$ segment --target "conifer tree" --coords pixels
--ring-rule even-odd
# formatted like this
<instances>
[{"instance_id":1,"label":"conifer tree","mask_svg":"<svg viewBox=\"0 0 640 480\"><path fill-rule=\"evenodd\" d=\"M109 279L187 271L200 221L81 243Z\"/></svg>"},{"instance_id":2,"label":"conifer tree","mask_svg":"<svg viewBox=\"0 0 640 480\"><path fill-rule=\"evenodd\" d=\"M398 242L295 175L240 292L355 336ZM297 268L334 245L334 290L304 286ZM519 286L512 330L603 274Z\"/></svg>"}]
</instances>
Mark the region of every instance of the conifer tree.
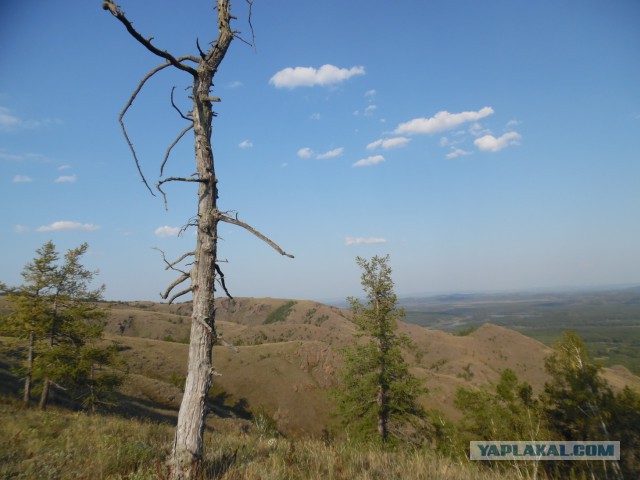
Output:
<instances>
[{"instance_id":1,"label":"conifer tree","mask_svg":"<svg viewBox=\"0 0 640 480\"><path fill-rule=\"evenodd\" d=\"M122 375L111 368L117 364L114 347L100 347L95 343L102 338L104 310L95 303L102 298L103 286L91 291L90 284L98 272L87 270L80 261L89 247L86 243L65 253L62 264L53 242L49 241L36 251L37 255L22 271L25 284L8 294L8 299L12 312L4 321L3 330L27 342L25 363L22 372L24 376L24 403L29 404L34 381L40 381L40 409L46 408L52 386L75 393L78 398L85 398L84 405L93 406L97 400L96 394L116 386L121 382ZM103 367L109 367L103 374L96 374ZM87 404L86 398L92 399Z\"/></svg>"},{"instance_id":2,"label":"conifer tree","mask_svg":"<svg viewBox=\"0 0 640 480\"><path fill-rule=\"evenodd\" d=\"M338 404L337 413L344 425L350 427L350 432L361 439L374 440L386 446L401 441L423 442L426 430L425 423L426 414L418 400L427 391L418 379L410 373L409 366L402 356L401 348L409 343L408 337L397 333L397 320L405 314L397 306L397 298L394 292L388 255L384 257L375 256L369 261L358 256L356 262L363 270L361 282L367 297L366 304L354 298L348 298L354 315L353 319L361 335L369 338L369 342L345 349L342 376L342 385L334 392Z\"/></svg>"},{"instance_id":3,"label":"conifer tree","mask_svg":"<svg viewBox=\"0 0 640 480\"><path fill-rule=\"evenodd\" d=\"M551 429L566 440L582 440L597 441L621 440L619 433L612 428L615 424L616 411L618 407L618 401L607 381L602 376L602 368L591 360L583 340L574 332L565 332L560 340L554 347L554 353L545 361L545 368L552 379L546 383L542 396ZM584 474L595 478L603 474L603 478L621 479L622 475L619 462L613 460L608 467L601 462L558 462L557 468L565 477L569 473L576 476Z\"/></svg>"}]
</instances>

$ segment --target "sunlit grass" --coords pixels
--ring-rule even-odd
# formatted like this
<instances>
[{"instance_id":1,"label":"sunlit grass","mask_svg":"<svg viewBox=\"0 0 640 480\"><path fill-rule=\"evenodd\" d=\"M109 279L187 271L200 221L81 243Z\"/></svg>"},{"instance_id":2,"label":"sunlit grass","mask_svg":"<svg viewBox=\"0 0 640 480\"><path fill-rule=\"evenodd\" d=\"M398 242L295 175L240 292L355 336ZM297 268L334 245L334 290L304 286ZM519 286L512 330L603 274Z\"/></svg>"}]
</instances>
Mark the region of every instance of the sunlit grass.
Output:
<instances>
[{"instance_id":1,"label":"sunlit grass","mask_svg":"<svg viewBox=\"0 0 640 480\"><path fill-rule=\"evenodd\" d=\"M92 415L54 410L43 412L22 409L16 404L2 403L0 407L0 478L23 479L161 479L166 475L165 459L173 441L173 426L112 416ZM252 432L235 434L207 432L205 460L201 478L226 480L313 479L436 479L455 480L480 479L484 480L514 478L464 461L454 461L428 450L403 450L391 452L356 445L346 441L327 443L317 440L293 440L262 434L256 428Z\"/></svg>"}]
</instances>

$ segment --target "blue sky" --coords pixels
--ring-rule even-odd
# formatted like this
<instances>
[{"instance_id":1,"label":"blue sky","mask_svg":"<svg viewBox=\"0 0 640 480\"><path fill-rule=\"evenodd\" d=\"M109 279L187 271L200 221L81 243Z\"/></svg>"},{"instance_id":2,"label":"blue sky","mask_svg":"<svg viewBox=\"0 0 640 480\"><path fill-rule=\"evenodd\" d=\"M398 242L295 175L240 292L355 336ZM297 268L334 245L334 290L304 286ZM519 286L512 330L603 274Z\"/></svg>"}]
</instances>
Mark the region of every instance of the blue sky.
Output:
<instances>
[{"instance_id":1,"label":"blue sky","mask_svg":"<svg viewBox=\"0 0 640 480\"><path fill-rule=\"evenodd\" d=\"M217 75L212 95L221 97L212 134L222 209L231 210L296 256L293 260L281 256L243 230L223 224L220 251L228 287L233 295L325 299L358 295L360 287L355 257L390 253L398 294L507 290L640 283L640 3L634 0L500 1L457 0L404 2L256 0L253 9L256 49L235 40ZM21 283L20 271L38 247L51 238L61 251L88 241L87 266L99 269L110 300L156 299L174 277L164 270L156 246L173 258L193 248L195 238L190 230L178 238L174 233L195 214L196 198L192 185L168 184L169 210L143 187L116 118L141 78L161 61L145 50L95 1L48 2L36 0L3 6L0 28L0 220L1 280L12 285ZM185 125L169 104L170 89L176 85L176 102L187 112L189 76L169 70L152 78L125 119L148 180L155 184L165 150ZM121 1L122 8L143 35L175 55L196 54L195 39L204 46L217 35L211 1ZM192 136L187 136L174 150L165 174L185 176L194 172ZM246 3L235 0L236 26L244 39L251 39Z\"/></svg>"}]
</instances>

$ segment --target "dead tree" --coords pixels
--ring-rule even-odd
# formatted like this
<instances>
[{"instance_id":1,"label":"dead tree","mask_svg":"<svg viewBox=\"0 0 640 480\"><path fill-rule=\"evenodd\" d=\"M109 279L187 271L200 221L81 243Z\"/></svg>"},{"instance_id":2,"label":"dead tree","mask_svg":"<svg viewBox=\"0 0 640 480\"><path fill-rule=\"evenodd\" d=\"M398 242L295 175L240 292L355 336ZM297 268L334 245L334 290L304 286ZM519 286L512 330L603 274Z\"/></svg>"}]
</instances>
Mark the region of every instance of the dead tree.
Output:
<instances>
[{"instance_id":1,"label":"dead tree","mask_svg":"<svg viewBox=\"0 0 640 480\"><path fill-rule=\"evenodd\" d=\"M191 292L193 304L187 375L184 394L179 412L173 449L168 462L173 479L193 478L198 470L203 450L203 436L207 411L206 400L215 371L212 366L212 345L223 342L216 336L214 298L216 280L226 290L217 257L218 223L225 222L244 228L268 244L281 254L293 258L273 242L249 225L217 207L218 189L211 143L213 112L212 103L221 100L211 95L214 77L233 39L238 38L238 32L231 29L230 0L217 0L218 35L206 53L195 40L199 55L177 57L153 45L152 38L145 38L133 26L119 6L111 0L104 0L103 8L111 13L141 45L165 61L144 76L124 107L119 120L139 173L146 187L154 194L143 173L135 150L123 122L124 116L147 81L156 74L169 67L175 68L191 76L193 83L190 97L194 108L186 115L175 105L171 91L171 104L181 117L190 123L169 146L160 168L160 179L155 186L167 204L163 186L169 182L192 182L198 184L198 204L197 215L186 227L193 226L197 228L196 248L171 263L165 259L168 268L177 271L180 275L161 296L171 302ZM196 174L191 176L162 178L165 165L173 148L190 129L194 131ZM248 0L250 25L252 0ZM188 266L178 267L188 259Z\"/></svg>"}]
</instances>

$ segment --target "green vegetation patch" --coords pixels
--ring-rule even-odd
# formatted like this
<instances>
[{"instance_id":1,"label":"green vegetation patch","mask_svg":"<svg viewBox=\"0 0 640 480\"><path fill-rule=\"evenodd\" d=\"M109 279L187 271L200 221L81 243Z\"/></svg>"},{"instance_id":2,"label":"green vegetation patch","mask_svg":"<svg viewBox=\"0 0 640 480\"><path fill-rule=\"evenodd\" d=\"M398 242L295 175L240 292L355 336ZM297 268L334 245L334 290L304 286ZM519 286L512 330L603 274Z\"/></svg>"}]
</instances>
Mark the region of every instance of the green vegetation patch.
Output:
<instances>
[{"instance_id":1,"label":"green vegetation patch","mask_svg":"<svg viewBox=\"0 0 640 480\"><path fill-rule=\"evenodd\" d=\"M272 311L263 322L265 324L270 324L278 322L282 322L286 320L291 311L293 307L297 302L293 301L289 301Z\"/></svg>"}]
</instances>

